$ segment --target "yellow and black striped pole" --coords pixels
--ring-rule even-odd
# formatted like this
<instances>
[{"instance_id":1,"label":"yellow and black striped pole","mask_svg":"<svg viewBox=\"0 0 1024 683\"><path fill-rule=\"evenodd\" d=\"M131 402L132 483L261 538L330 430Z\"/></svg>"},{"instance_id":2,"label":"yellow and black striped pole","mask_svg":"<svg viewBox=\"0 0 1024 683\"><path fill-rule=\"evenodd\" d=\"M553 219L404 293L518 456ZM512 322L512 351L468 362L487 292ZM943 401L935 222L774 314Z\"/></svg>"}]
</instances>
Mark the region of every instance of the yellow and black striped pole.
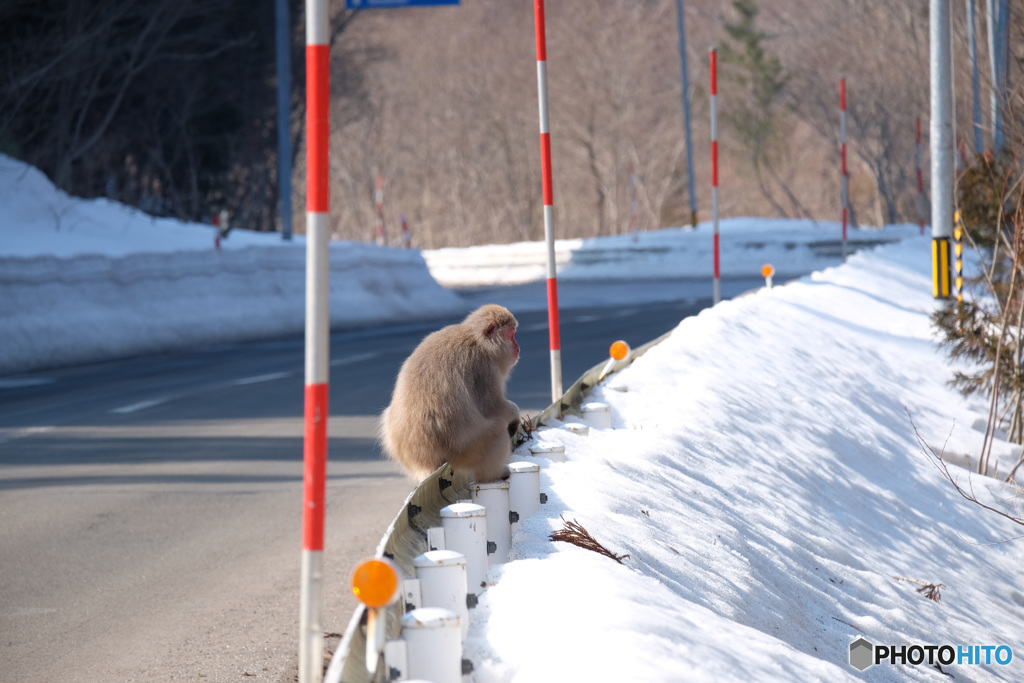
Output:
<instances>
[{"instance_id":1,"label":"yellow and black striped pole","mask_svg":"<svg viewBox=\"0 0 1024 683\"><path fill-rule=\"evenodd\" d=\"M960 212L957 210L954 215L955 219L954 224L954 243L955 265L954 269L955 275L954 281L957 299L958 303L963 301L963 265L962 252L963 248L962 241L964 228Z\"/></svg>"},{"instance_id":2,"label":"yellow and black striped pole","mask_svg":"<svg viewBox=\"0 0 1024 683\"><path fill-rule=\"evenodd\" d=\"M948 237L934 237L932 247L933 275L933 294L935 298L946 299L950 297L950 246Z\"/></svg>"}]
</instances>

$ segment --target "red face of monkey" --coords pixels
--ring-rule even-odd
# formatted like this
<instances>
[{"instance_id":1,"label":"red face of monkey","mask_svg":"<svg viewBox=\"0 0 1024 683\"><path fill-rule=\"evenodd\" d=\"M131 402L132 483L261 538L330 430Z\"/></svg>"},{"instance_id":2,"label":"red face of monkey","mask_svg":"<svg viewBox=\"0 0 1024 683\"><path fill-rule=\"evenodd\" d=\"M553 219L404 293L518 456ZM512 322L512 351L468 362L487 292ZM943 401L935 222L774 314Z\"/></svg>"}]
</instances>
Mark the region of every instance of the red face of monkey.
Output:
<instances>
[{"instance_id":1,"label":"red face of monkey","mask_svg":"<svg viewBox=\"0 0 1024 683\"><path fill-rule=\"evenodd\" d=\"M505 334L512 344L512 348L515 359L518 359L520 354L520 348L514 336L515 334L515 328L508 328Z\"/></svg>"}]
</instances>

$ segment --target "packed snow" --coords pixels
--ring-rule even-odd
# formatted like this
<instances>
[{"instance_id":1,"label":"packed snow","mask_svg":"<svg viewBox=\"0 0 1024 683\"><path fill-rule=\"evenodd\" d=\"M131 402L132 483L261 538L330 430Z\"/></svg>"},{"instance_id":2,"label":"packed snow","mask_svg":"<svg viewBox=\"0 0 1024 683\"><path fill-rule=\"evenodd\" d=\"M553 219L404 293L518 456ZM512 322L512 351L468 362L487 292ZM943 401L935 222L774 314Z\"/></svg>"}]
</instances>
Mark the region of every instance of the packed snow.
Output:
<instances>
[{"instance_id":1,"label":"packed snow","mask_svg":"<svg viewBox=\"0 0 1024 683\"><path fill-rule=\"evenodd\" d=\"M514 539L512 561L491 570L489 587L472 617L466 653L477 664L477 683L496 681L948 680L933 666L880 663L862 674L848 664L850 644L860 636L877 645L1009 645L1015 656L1009 664L944 666L958 680L1022 680L1024 590L1019 583L1024 550L1020 527L963 499L942 476L916 437L955 460L978 452L987 406L982 400L967 401L948 386L949 363L933 341L929 239L915 238L851 257L845 265L717 306L682 322L668 339L598 386L589 397L612 406L612 429L593 428L583 437L552 424L536 437L565 445L566 462L549 462L520 447L513 459L539 462L548 505L525 521ZM1019 489L952 465L952 475L988 504L1020 516ZM614 554L629 554L622 562L548 537L564 521L576 520ZM938 603L916 592L920 585L898 578L943 585ZM1019 451L1002 441L1000 471L1006 473Z\"/></svg>"},{"instance_id":2,"label":"packed snow","mask_svg":"<svg viewBox=\"0 0 1024 683\"><path fill-rule=\"evenodd\" d=\"M754 275L769 261L781 276L817 273L720 304L682 322L669 338L597 387L590 398L610 404L614 425L579 436L551 423L536 438L565 444L566 462L546 461L520 449L515 458L539 461L547 505L520 526L509 563L496 567L472 619L466 649L477 682L747 680L948 680L1021 680L1024 540L1011 541L1022 528L961 498L916 438L950 458L952 475L987 504L1019 516L1017 489L963 468L979 450L987 407L981 399L966 400L946 385L953 368L933 339L929 241L913 225L851 232L851 240L903 241L854 254L840 267L837 224L737 219L722 222L723 275ZM0 156L0 374L146 351L301 330L304 312L303 241L235 231L216 249L214 227L153 218L109 201L69 199L25 164ZM543 277L544 245L526 244L424 253L341 242L332 246L332 325L374 324L409 315L442 316L464 311L468 300L437 284L480 287L534 282ZM623 278L651 280L614 287L619 296L641 301L666 296L662 281L681 282L710 276L710 226L558 243L561 278L603 284ZM875 644L1007 645L1015 655L1008 665L877 665L860 674L848 664L849 645L860 635ZM547 538L565 518L578 522L624 562ZM608 288L577 289L576 305L606 306ZM1019 447L998 440L994 454L1003 473L1014 465ZM920 595L915 582L942 585L940 603Z\"/></svg>"},{"instance_id":3,"label":"packed snow","mask_svg":"<svg viewBox=\"0 0 1024 683\"><path fill-rule=\"evenodd\" d=\"M0 351L0 374L10 374L38 368L240 340L302 333L305 317L305 240L300 236L285 244L279 235L233 230L217 245L217 227L152 217L107 199L81 200L58 191L40 171L0 154L0 321L4 333ZM341 241L331 245L330 323L337 327L367 326L401 320L434 318L464 312L468 304L432 279L420 253Z\"/></svg>"},{"instance_id":4,"label":"packed snow","mask_svg":"<svg viewBox=\"0 0 1024 683\"><path fill-rule=\"evenodd\" d=\"M705 282L713 276L713 244L711 223L704 222L695 229L686 227L586 239L558 240L554 248L559 281L673 280L699 278ZM720 276L725 277L758 276L764 264L770 263L778 277L802 275L839 263L842 255L841 227L834 222L802 220L743 218L721 220L720 225ZM544 279L546 275L547 246L542 242L524 242L510 245L490 245L458 249L438 249L423 253L433 275L443 285L461 287L516 284ZM884 231L869 229L848 229L850 248L875 245L919 234L918 226L904 225L886 227Z\"/></svg>"}]
</instances>

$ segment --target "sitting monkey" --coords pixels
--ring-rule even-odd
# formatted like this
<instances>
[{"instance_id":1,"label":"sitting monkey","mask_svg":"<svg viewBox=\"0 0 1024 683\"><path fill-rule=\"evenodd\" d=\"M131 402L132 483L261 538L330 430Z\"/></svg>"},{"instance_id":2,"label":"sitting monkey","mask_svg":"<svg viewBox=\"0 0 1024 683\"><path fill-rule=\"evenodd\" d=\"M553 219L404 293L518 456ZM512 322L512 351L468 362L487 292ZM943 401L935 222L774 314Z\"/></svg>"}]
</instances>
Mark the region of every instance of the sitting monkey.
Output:
<instances>
[{"instance_id":1,"label":"sitting monkey","mask_svg":"<svg viewBox=\"0 0 1024 683\"><path fill-rule=\"evenodd\" d=\"M506 381L519 356L520 350L514 336L518 324L514 316L503 306L488 304L471 313L463 322L448 326L427 336L403 364L398 375L391 402L382 415L381 439L385 452L404 467L409 474L422 480L446 462L455 470L469 472L478 483L494 481L508 475L506 465L511 453L511 437L519 426L519 408L505 397Z\"/></svg>"}]
</instances>

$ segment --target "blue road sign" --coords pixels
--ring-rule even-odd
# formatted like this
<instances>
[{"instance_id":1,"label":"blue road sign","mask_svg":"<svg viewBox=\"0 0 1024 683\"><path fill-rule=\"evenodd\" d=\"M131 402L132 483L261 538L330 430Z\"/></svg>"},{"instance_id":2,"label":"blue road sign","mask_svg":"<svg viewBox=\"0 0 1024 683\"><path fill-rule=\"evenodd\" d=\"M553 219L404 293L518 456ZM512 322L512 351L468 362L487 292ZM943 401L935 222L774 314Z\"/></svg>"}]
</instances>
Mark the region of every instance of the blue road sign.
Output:
<instances>
[{"instance_id":1,"label":"blue road sign","mask_svg":"<svg viewBox=\"0 0 1024 683\"><path fill-rule=\"evenodd\" d=\"M423 6L452 5L458 5L460 0L346 0L346 7L349 9L372 9L395 8Z\"/></svg>"}]
</instances>

